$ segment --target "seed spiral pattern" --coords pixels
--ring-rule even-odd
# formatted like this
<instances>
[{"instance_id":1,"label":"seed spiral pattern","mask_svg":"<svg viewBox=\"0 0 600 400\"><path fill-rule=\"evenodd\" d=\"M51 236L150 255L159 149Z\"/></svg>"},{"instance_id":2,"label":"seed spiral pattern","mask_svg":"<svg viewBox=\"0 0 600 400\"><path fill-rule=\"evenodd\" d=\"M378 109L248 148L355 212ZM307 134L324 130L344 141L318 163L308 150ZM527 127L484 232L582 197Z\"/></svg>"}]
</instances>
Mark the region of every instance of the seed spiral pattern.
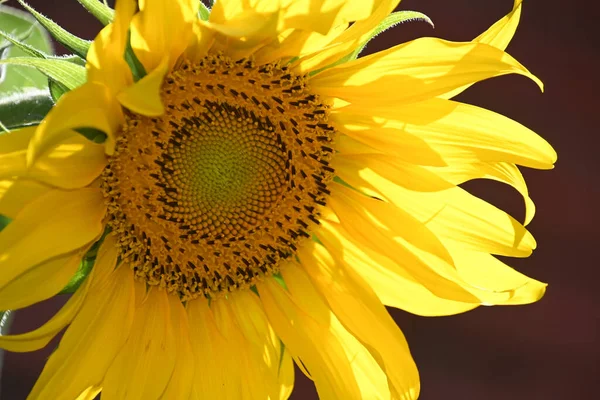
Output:
<instances>
[{"instance_id":1,"label":"seed spiral pattern","mask_svg":"<svg viewBox=\"0 0 600 400\"><path fill-rule=\"evenodd\" d=\"M162 116L154 118L128 113L125 124L117 140L117 148L102 176L102 183L109 210L109 226L116 236L122 262L129 264L138 279L164 288L186 301L201 295L213 297L253 285L256 280L278 272L281 260L292 257L302 241L311 238L311 226L319 223L319 206L325 206L334 169L330 167L336 130L327 123L328 106L309 90L306 77L292 75L285 66L270 64L257 66L249 59L233 61L221 55L209 55L196 64L184 61L166 77L161 92L166 111Z\"/></svg>"}]
</instances>

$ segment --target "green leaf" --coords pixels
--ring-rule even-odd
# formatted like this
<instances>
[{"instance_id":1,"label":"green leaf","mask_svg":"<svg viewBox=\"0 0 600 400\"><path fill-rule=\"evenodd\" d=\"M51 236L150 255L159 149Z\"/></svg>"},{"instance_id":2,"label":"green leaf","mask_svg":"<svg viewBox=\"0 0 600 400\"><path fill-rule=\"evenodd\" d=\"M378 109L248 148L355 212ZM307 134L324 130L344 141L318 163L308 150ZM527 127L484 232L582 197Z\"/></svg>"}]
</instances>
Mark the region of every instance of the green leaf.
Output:
<instances>
[{"instance_id":1,"label":"green leaf","mask_svg":"<svg viewBox=\"0 0 600 400\"><path fill-rule=\"evenodd\" d=\"M16 57L4 60L0 60L0 64L6 64L26 66L36 68L50 79L59 83L68 89L71 90L85 83L86 79L86 68L63 59L43 59L27 57Z\"/></svg>"},{"instance_id":2,"label":"green leaf","mask_svg":"<svg viewBox=\"0 0 600 400\"><path fill-rule=\"evenodd\" d=\"M15 92L7 96L0 97L0 122L4 130L16 129L27 126L39 124L51 109L54 103L47 90L33 88L29 88L19 92Z\"/></svg>"},{"instance_id":3,"label":"green leaf","mask_svg":"<svg viewBox=\"0 0 600 400\"><path fill-rule=\"evenodd\" d=\"M72 34L50 19L38 12L30 6L23 0L17 0L20 4L36 18L50 33L57 41L81 57L85 58L88 50L92 42L81 38L80 38Z\"/></svg>"},{"instance_id":4,"label":"green leaf","mask_svg":"<svg viewBox=\"0 0 600 400\"><path fill-rule=\"evenodd\" d=\"M201 2L200 3L198 14L199 18L204 21L208 21L210 14L210 10L206 5Z\"/></svg>"},{"instance_id":5,"label":"green leaf","mask_svg":"<svg viewBox=\"0 0 600 400\"><path fill-rule=\"evenodd\" d=\"M12 311L8 310L4 311L0 311L0 336L8 334L9 329L12 321L13 313Z\"/></svg>"},{"instance_id":6,"label":"green leaf","mask_svg":"<svg viewBox=\"0 0 600 400\"><path fill-rule=\"evenodd\" d=\"M9 333L12 322L15 313L9 310L5 311L0 311L0 336L5 335ZM0 350L0 371L2 370L3 364L4 350Z\"/></svg>"},{"instance_id":7,"label":"green leaf","mask_svg":"<svg viewBox=\"0 0 600 400\"><path fill-rule=\"evenodd\" d=\"M114 10L109 7L106 3L102 3L97 0L77 0L83 7L95 17L104 25L111 23L114 17Z\"/></svg>"},{"instance_id":8,"label":"green leaf","mask_svg":"<svg viewBox=\"0 0 600 400\"><path fill-rule=\"evenodd\" d=\"M10 7L0 6L0 27L2 27L3 34L0 38L0 60L5 60L14 57L22 57L36 51L47 53L52 53L53 51L50 38L46 31L27 13ZM0 65L0 97L10 94L16 91L20 91L24 88L43 88L47 86L47 80L44 75L34 69L28 70L21 67L5 65ZM13 44L13 39L23 44L21 48Z\"/></svg>"}]
</instances>

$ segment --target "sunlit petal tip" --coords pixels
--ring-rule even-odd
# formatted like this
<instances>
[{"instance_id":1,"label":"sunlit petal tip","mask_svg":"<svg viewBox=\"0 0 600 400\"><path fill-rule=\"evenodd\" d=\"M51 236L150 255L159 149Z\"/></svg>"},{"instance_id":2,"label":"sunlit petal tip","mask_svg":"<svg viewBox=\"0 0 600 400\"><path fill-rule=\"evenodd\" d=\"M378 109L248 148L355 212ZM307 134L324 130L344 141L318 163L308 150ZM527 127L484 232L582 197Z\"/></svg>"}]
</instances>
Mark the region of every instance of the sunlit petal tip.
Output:
<instances>
[{"instance_id":1,"label":"sunlit petal tip","mask_svg":"<svg viewBox=\"0 0 600 400\"><path fill-rule=\"evenodd\" d=\"M107 137L107 152L112 152L114 148L114 138L116 131L124 119L121 108L107 86L97 82L89 82L63 95L37 128L28 148L26 158L27 168L31 167L38 159L59 143L72 135L74 130L80 128L93 128L105 133Z\"/></svg>"},{"instance_id":2,"label":"sunlit petal tip","mask_svg":"<svg viewBox=\"0 0 600 400\"><path fill-rule=\"evenodd\" d=\"M113 22L105 27L97 36L88 51L86 67L88 71L88 81L96 81L104 84L111 89L112 93L117 93L124 87L129 86L132 82L132 75L129 67L125 61L123 56L128 38L129 26L137 7L135 0L118 0L116 4Z\"/></svg>"},{"instance_id":3,"label":"sunlit petal tip","mask_svg":"<svg viewBox=\"0 0 600 400\"><path fill-rule=\"evenodd\" d=\"M150 73L141 79L136 83L120 92L117 96L118 101L125 107L136 113L147 116L158 116L164 114L164 106L160 94L160 90L164 77L168 70L169 64L169 58L165 56L158 66Z\"/></svg>"},{"instance_id":4,"label":"sunlit petal tip","mask_svg":"<svg viewBox=\"0 0 600 400\"><path fill-rule=\"evenodd\" d=\"M153 71L167 56L169 69L175 64L188 45L193 33L193 21L197 18L198 0L179 0L175 1L153 0L146 0L139 3L140 11L133 18L131 26L131 45L136 55L147 71Z\"/></svg>"}]
</instances>

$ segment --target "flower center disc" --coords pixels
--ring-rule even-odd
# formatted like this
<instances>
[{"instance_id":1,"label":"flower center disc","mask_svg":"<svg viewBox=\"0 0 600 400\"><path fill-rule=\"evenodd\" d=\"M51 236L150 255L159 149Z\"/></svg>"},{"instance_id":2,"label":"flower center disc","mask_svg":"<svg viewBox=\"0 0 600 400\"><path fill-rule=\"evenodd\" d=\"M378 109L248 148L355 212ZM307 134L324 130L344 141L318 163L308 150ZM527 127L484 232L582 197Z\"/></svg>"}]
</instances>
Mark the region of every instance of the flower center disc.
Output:
<instances>
[{"instance_id":1,"label":"flower center disc","mask_svg":"<svg viewBox=\"0 0 600 400\"><path fill-rule=\"evenodd\" d=\"M331 143L335 132L327 123L328 108L306 89L305 78L290 74L285 67L273 64L257 67L249 60L232 61L222 56L209 56L197 64L183 63L166 77L161 93L166 112L161 117L153 118L130 114L117 142L117 150L103 174L103 187L109 204L110 226L117 235L121 259L132 267L137 277L179 295L183 302L203 294L212 296L252 285L256 279L277 272L280 261L294 255L299 241L310 237L310 225L318 222L318 205L324 205L328 193L327 184L334 174L329 162L333 154Z\"/></svg>"}]
</instances>

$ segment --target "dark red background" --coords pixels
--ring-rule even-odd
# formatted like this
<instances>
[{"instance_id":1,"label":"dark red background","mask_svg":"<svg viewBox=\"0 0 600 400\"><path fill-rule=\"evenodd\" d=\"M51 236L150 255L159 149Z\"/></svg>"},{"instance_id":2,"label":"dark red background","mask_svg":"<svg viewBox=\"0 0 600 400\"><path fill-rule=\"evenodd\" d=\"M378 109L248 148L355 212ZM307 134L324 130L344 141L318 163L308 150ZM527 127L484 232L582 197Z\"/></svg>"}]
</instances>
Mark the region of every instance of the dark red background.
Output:
<instances>
[{"instance_id":1,"label":"dark red background","mask_svg":"<svg viewBox=\"0 0 600 400\"><path fill-rule=\"evenodd\" d=\"M597 398L600 354L598 327L600 301L596 287L600 278L597 259L600 193L597 117L600 61L597 24L599 14L594 1L525 0L521 24L508 51L545 82L547 91L542 95L533 83L520 76L507 76L480 83L459 96L459 100L489 108L519 121L544 136L558 150L559 160L554 171L524 170L538 213L530 227L538 242L538 250L528 259L510 261L516 268L550 284L546 297L532 306L481 308L459 316L439 318L416 317L397 310L390 311L407 336L422 379L422 399L552 400ZM368 49L375 51L422 36L435 36L458 41L471 40L511 9L512 0L403 0L400 8L425 12L436 24L435 30L423 23L410 23L399 26L379 37ZM2 400L24 400L55 344L50 344L46 349L26 354L6 354L2 382ZM29 0L30 4L80 36L92 38L101 26L73 0ZM523 209L521 198L507 186L486 182L469 184L467 188L522 219ZM14 330L20 332L33 329L49 318L64 300L56 299L17 313ZM298 371L294 399L317 399L312 384Z\"/></svg>"}]
</instances>

